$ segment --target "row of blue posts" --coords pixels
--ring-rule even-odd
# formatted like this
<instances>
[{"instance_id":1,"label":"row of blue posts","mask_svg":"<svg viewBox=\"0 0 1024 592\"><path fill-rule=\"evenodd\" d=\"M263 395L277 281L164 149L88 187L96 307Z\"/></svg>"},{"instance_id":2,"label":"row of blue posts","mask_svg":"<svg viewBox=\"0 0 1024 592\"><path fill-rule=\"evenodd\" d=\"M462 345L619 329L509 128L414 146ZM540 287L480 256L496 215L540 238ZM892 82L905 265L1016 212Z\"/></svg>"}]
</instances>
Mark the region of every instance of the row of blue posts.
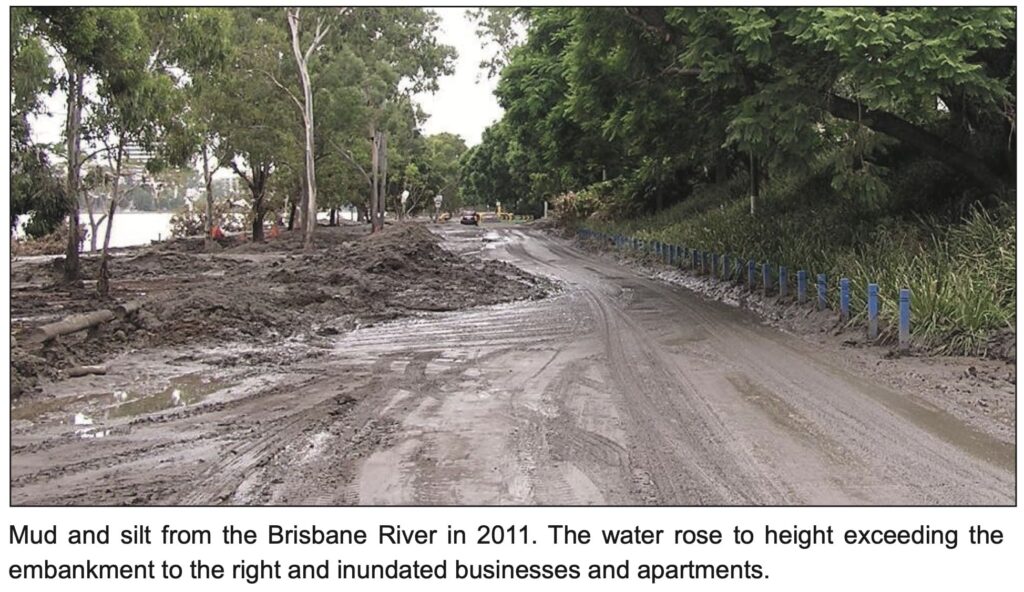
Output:
<instances>
[{"instance_id":1,"label":"row of blue posts","mask_svg":"<svg viewBox=\"0 0 1024 592\"><path fill-rule=\"evenodd\" d=\"M582 240L595 240L613 244L617 247L650 253L666 264L682 267L688 262L691 269L715 278L727 280L739 279L744 259L735 259L736 268L730 265L732 260L728 254L720 256L716 252L701 251L682 246L618 235L611 235L587 229L581 229L577 232ZM910 345L910 289L902 288L899 294L899 347L902 352L908 350ZM867 287L867 329L868 339L874 341L878 336L879 294L877 283L869 283ZM840 278L839 285L840 318L844 322L850 322L850 282L848 278ZM825 274L816 274L816 306L818 310L827 310L827 279ZM808 273L804 270L798 270L796 274L797 283L796 301L801 304L807 303ZM760 265L763 295L767 298L773 287L772 270L766 262ZM780 299L788 297L789 279L787 266L779 266L778 272L779 282L778 291ZM747 261L746 287L752 291L756 289L757 262L752 259Z\"/></svg>"}]
</instances>

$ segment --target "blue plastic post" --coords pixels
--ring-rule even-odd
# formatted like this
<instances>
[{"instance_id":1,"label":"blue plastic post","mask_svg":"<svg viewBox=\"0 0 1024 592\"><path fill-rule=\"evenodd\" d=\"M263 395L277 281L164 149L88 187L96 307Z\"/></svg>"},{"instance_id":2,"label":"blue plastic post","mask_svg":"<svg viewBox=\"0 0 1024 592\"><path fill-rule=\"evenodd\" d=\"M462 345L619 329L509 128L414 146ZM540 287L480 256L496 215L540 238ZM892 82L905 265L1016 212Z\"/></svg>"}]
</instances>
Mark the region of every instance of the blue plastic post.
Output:
<instances>
[{"instance_id":1,"label":"blue plastic post","mask_svg":"<svg viewBox=\"0 0 1024 592\"><path fill-rule=\"evenodd\" d=\"M769 294L771 287L772 280L771 277L771 270L768 261L762 264L763 293L766 298Z\"/></svg>"},{"instance_id":2,"label":"blue plastic post","mask_svg":"<svg viewBox=\"0 0 1024 592\"><path fill-rule=\"evenodd\" d=\"M754 260L749 260L747 266L747 284L750 291L754 291L755 282L756 264Z\"/></svg>"},{"instance_id":3,"label":"blue plastic post","mask_svg":"<svg viewBox=\"0 0 1024 592\"><path fill-rule=\"evenodd\" d=\"M826 293L826 274L818 274L817 279L817 306L818 310L825 310L827 306Z\"/></svg>"},{"instance_id":4,"label":"blue plastic post","mask_svg":"<svg viewBox=\"0 0 1024 592\"><path fill-rule=\"evenodd\" d=\"M910 346L910 326L911 304L911 289L901 288L899 295L899 349L904 352L908 351Z\"/></svg>"},{"instance_id":5,"label":"blue plastic post","mask_svg":"<svg viewBox=\"0 0 1024 592\"><path fill-rule=\"evenodd\" d=\"M807 272L804 270L798 270L797 275L797 299L798 303L802 304L806 302L807 294Z\"/></svg>"},{"instance_id":6,"label":"blue plastic post","mask_svg":"<svg viewBox=\"0 0 1024 592\"><path fill-rule=\"evenodd\" d=\"M779 294L780 298L784 298L787 296L788 288L788 269L784 266L779 266Z\"/></svg>"},{"instance_id":7,"label":"blue plastic post","mask_svg":"<svg viewBox=\"0 0 1024 592\"><path fill-rule=\"evenodd\" d=\"M840 316L842 321L845 322L849 321L850 315L850 283L848 278L840 278Z\"/></svg>"},{"instance_id":8,"label":"blue plastic post","mask_svg":"<svg viewBox=\"0 0 1024 592\"><path fill-rule=\"evenodd\" d=\"M873 283L869 283L867 289L868 334L868 339L872 341L876 340L878 336L878 315L879 311L878 292L878 285Z\"/></svg>"}]
</instances>

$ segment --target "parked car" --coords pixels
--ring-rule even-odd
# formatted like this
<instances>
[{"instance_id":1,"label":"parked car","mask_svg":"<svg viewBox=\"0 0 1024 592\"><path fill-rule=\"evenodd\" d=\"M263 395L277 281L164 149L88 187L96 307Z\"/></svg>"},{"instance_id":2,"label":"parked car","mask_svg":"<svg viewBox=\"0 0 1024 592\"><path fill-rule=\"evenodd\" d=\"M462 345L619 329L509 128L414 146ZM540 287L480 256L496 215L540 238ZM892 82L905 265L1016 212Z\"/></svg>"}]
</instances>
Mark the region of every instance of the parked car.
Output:
<instances>
[{"instance_id":1,"label":"parked car","mask_svg":"<svg viewBox=\"0 0 1024 592\"><path fill-rule=\"evenodd\" d=\"M464 225L478 225L480 220L480 216L473 210L467 210L462 212L460 223Z\"/></svg>"}]
</instances>

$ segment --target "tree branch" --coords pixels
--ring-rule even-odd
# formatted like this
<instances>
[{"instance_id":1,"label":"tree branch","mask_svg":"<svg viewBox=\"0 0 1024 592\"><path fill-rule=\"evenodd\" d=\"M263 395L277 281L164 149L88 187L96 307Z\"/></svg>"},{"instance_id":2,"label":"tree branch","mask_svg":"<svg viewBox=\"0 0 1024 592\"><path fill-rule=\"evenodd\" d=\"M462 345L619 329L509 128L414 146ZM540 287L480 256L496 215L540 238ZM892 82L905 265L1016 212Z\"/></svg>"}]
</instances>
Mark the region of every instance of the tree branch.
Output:
<instances>
[{"instance_id":1,"label":"tree branch","mask_svg":"<svg viewBox=\"0 0 1024 592\"><path fill-rule=\"evenodd\" d=\"M288 95L291 98L305 118L305 111L303 106L297 97L293 94L291 90L277 80L270 71L262 70L250 70L250 72L255 71L262 73L268 77L277 87L285 91Z\"/></svg>"},{"instance_id":2,"label":"tree branch","mask_svg":"<svg viewBox=\"0 0 1024 592\"><path fill-rule=\"evenodd\" d=\"M313 40L307 49L304 55L304 63L307 62L331 27L330 23L324 27L324 18L317 18L316 31Z\"/></svg>"},{"instance_id":3,"label":"tree branch","mask_svg":"<svg viewBox=\"0 0 1024 592\"><path fill-rule=\"evenodd\" d=\"M625 7L623 10L628 18L638 23L648 32L662 37L666 43L671 42L672 38L672 34L664 17L664 9L657 7Z\"/></svg>"},{"instance_id":4,"label":"tree branch","mask_svg":"<svg viewBox=\"0 0 1024 592\"><path fill-rule=\"evenodd\" d=\"M79 162L80 166L84 165L90 160L95 157L104 152L108 152L114 148L104 145L104 147L97 149L92 152L87 154L84 158L81 158Z\"/></svg>"},{"instance_id":5,"label":"tree branch","mask_svg":"<svg viewBox=\"0 0 1024 592\"><path fill-rule=\"evenodd\" d=\"M230 166L235 173L242 178L250 189L250 191L254 189L253 181L241 170L233 160L230 161Z\"/></svg>"},{"instance_id":6,"label":"tree branch","mask_svg":"<svg viewBox=\"0 0 1024 592\"><path fill-rule=\"evenodd\" d=\"M1006 188L1002 181L982 160L962 149L947 142L937 135L894 114L884 111L866 108L851 100L827 91L825 108L834 117L860 123L873 130L889 136L916 148L923 153L972 178L987 190L1000 194Z\"/></svg>"},{"instance_id":7,"label":"tree branch","mask_svg":"<svg viewBox=\"0 0 1024 592\"><path fill-rule=\"evenodd\" d=\"M361 172L367 182L372 183L373 182L371 177L367 172L356 160L349 151L342 148L332 139L328 141L332 146L356 168Z\"/></svg>"}]
</instances>

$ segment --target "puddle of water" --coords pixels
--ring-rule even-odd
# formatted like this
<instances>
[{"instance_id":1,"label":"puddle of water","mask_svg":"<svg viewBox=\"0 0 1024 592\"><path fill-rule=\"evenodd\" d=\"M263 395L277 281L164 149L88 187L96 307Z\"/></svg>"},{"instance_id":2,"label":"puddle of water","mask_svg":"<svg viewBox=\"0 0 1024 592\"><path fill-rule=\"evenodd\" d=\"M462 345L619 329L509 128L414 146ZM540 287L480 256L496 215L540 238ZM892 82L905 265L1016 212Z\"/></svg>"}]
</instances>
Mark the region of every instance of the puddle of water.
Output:
<instances>
[{"instance_id":1,"label":"puddle of water","mask_svg":"<svg viewBox=\"0 0 1024 592\"><path fill-rule=\"evenodd\" d=\"M47 415L57 413L69 413L71 418L62 420L74 423L74 414L70 411L76 408L80 409L92 407L95 402L110 396L105 393L88 393L70 397L58 397L19 404L11 407L11 420L23 420L36 421Z\"/></svg>"},{"instance_id":2,"label":"puddle of water","mask_svg":"<svg viewBox=\"0 0 1024 592\"><path fill-rule=\"evenodd\" d=\"M129 392L124 400L109 410L107 416L113 418L133 417L176 407L193 405L202 401L205 397L214 392L231 385L228 382L204 376L198 373L175 377L168 386L159 392L139 395Z\"/></svg>"}]
</instances>

